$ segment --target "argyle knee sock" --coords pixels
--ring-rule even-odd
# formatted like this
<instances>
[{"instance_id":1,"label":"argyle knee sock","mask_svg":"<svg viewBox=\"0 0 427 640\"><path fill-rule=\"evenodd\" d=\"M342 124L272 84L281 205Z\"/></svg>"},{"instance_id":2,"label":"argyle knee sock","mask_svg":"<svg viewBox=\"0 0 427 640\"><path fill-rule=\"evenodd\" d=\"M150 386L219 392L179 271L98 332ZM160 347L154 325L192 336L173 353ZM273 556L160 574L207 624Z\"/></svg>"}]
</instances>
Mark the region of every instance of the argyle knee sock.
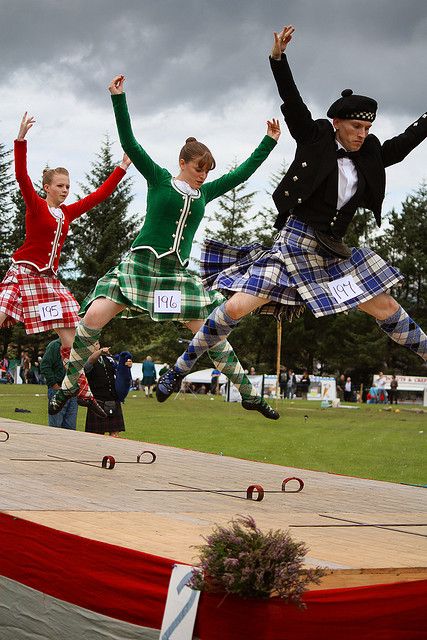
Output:
<instances>
[{"instance_id":1,"label":"argyle knee sock","mask_svg":"<svg viewBox=\"0 0 427 640\"><path fill-rule=\"evenodd\" d=\"M82 372L78 379L79 391L77 395L78 398L88 399L94 397L91 391L85 374ZM67 368L71 351L71 347L65 347L61 346L60 351L61 358L63 362L65 368Z\"/></svg>"},{"instance_id":2,"label":"argyle knee sock","mask_svg":"<svg viewBox=\"0 0 427 640\"><path fill-rule=\"evenodd\" d=\"M101 334L101 329L93 329L84 325L82 320L76 327L76 332L68 364L66 368L66 375L61 386L64 391L75 391L79 385L79 378L83 370L84 365L89 357L95 349L95 344Z\"/></svg>"},{"instance_id":3,"label":"argyle knee sock","mask_svg":"<svg viewBox=\"0 0 427 640\"><path fill-rule=\"evenodd\" d=\"M220 371L234 384L239 391L243 400L255 401L261 398L245 373L242 366L237 357L231 345L226 340L216 345L209 350L208 354L214 365Z\"/></svg>"},{"instance_id":4,"label":"argyle knee sock","mask_svg":"<svg viewBox=\"0 0 427 640\"><path fill-rule=\"evenodd\" d=\"M175 364L175 368L179 373L186 374L191 370L198 358L212 347L225 340L232 330L238 323L227 314L225 310L225 303L223 303L212 312L200 329L196 332L184 353L177 360Z\"/></svg>"},{"instance_id":5,"label":"argyle knee sock","mask_svg":"<svg viewBox=\"0 0 427 640\"><path fill-rule=\"evenodd\" d=\"M425 361L427 361L427 336L416 323L406 312L401 306L393 315L383 320L377 320L377 323L382 330L388 334L391 339L415 352Z\"/></svg>"}]
</instances>

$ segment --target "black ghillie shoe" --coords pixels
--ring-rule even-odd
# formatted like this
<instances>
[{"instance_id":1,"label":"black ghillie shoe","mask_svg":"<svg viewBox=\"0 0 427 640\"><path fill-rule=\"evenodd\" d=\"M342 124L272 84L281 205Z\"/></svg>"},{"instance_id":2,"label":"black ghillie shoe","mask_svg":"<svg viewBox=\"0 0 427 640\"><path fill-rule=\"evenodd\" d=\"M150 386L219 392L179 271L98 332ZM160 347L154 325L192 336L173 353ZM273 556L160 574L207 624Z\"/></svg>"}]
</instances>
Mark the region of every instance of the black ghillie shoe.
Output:
<instances>
[{"instance_id":1,"label":"black ghillie shoe","mask_svg":"<svg viewBox=\"0 0 427 640\"><path fill-rule=\"evenodd\" d=\"M94 397L90 397L85 398L81 397L78 397L77 400L78 405L85 407L92 412L98 416L104 418L108 417L107 413L104 410L98 403Z\"/></svg>"},{"instance_id":2,"label":"black ghillie shoe","mask_svg":"<svg viewBox=\"0 0 427 640\"><path fill-rule=\"evenodd\" d=\"M248 410L252 410L260 412L263 416L267 418L267 419L276 420L280 418L280 414L276 411L263 399L259 402L252 402L247 400L243 400L241 404L244 409Z\"/></svg>"},{"instance_id":3,"label":"black ghillie shoe","mask_svg":"<svg viewBox=\"0 0 427 640\"><path fill-rule=\"evenodd\" d=\"M178 392L181 387L181 383L185 375L178 372L172 368L169 369L159 378L156 389L156 397L159 402L163 402L171 396L173 392Z\"/></svg>"},{"instance_id":4,"label":"black ghillie shoe","mask_svg":"<svg viewBox=\"0 0 427 640\"><path fill-rule=\"evenodd\" d=\"M73 392L66 392L62 389L59 389L51 399L48 405L48 415L54 415L60 412L70 398L76 396L79 390L78 388Z\"/></svg>"}]
</instances>

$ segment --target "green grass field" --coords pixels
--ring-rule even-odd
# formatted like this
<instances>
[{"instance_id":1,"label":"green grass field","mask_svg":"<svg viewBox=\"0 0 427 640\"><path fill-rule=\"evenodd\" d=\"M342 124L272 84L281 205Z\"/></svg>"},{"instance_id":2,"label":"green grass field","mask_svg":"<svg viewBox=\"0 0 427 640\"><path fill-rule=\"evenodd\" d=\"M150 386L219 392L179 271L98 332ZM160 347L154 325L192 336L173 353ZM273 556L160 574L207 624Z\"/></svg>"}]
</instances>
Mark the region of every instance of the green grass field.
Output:
<instances>
[{"instance_id":1,"label":"green grass field","mask_svg":"<svg viewBox=\"0 0 427 640\"><path fill-rule=\"evenodd\" d=\"M397 406L399 413L389 407L376 405L359 405L359 409L320 409L320 403L312 401L281 401L277 404L282 416L279 421L268 421L257 413L244 411L238 403L226 403L221 397L197 396L180 396L160 405L155 398L147 400L141 392L130 392L124 407L126 427L125 438L152 443L156 443L258 461L387 481L427 485L426 445L427 441L427 412L420 407ZM46 387L35 385L0 385L0 416L38 424L47 424L47 406ZM78 429L83 431L86 409L79 408ZM32 410L27 414L15 413L15 407Z\"/></svg>"}]
</instances>

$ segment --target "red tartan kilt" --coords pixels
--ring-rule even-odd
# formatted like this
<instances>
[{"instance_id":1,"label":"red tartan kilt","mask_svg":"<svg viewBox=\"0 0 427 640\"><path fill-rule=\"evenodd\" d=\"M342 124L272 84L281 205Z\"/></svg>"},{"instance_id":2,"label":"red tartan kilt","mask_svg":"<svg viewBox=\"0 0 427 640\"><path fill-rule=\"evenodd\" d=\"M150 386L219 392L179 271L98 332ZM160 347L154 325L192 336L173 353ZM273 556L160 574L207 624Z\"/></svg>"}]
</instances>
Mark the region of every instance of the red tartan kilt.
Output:
<instances>
[{"instance_id":1,"label":"red tartan kilt","mask_svg":"<svg viewBox=\"0 0 427 640\"><path fill-rule=\"evenodd\" d=\"M35 268L27 264L12 264L0 285L0 311L6 314L7 318L2 326L6 328L18 322L23 322L27 334L39 333L58 328L75 328L79 321L78 313L79 305L72 295L51 271L45 274L40 272ZM61 303L62 318L42 321L39 312L38 305L42 303L57 302Z\"/></svg>"}]
</instances>

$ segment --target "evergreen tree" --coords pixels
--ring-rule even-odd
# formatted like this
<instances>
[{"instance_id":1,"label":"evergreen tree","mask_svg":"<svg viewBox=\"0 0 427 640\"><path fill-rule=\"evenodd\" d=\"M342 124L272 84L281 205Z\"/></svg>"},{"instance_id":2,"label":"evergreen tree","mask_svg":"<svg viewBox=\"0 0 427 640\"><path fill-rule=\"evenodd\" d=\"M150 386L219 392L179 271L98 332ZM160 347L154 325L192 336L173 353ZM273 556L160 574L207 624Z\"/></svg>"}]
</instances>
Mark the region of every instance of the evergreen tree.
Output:
<instances>
[{"instance_id":1,"label":"evergreen tree","mask_svg":"<svg viewBox=\"0 0 427 640\"><path fill-rule=\"evenodd\" d=\"M268 247L272 246L274 238L277 232L273 225L278 214L277 210L272 199L272 194L275 190L285 174L287 169L285 162L283 159L281 168L276 172L273 173L269 180L270 190L266 190L266 194L269 196L271 203L268 207L264 206L256 216L256 221L257 225L252 235L254 239L259 242L264 246Z\"/></svg>"},{"instance_id":2,"label":"evergreen tree","mask_svg":"<svg viewBox=\"0 0 427 640\"><path fill-rule=\"evenodd\" d=\"M358 208L354 216L345 236L345 241L350 247L354 246L358 247L359 246L369 245L371 246L378 231L375 219L371 211L362 208Z\"/></svg>"},{"instance_id":3,"label":"evergreen tree","mask_svg":"<svg viewBox=\"0 0 427 640\"><path fill-rule=\"evenodd\" d=\"M255 218L247 215L252 206L254 196L256 192L247 193L243 193L246 188L246 183L242 183L222 196L219 200L220 211L211 216L207 217L208 222L219 223L220 227L215 231L209 231L209 238L218 240L232 246L239 246L247 244L251 241L252 233L248 228L248 224ZM238 167L236 162L228 169L231 171Z\"/></svg>"},{"instance_id":4,"label":"evergreen tree","mask_svg":"<svg viewBox=\"0 0 427 640\"><path fill-rule=\"evenodd\" d=\"M93 289L97 281L101 277L111 268L119 263L124 254L129 248L134 237L138 224L138 220L128 218L127 213L129 205L133 199L131 192L131 179L124 177L111 196L86 214L77 219L72 225L69 246L65 246L63 252L66 264L62 267L63 278L67 272L74 271L77 275L74 279L66 278L73 292L80 301ZM97 161L92 163L92 169L86 176L86 183L81 185L84 196L90 194L105 181L117 165L112 159L112 146L108 138L106 138L97 157Z\"/></svg>"},{"instance_id":5,"label":"evergreen tree","mask_svg":"<svg viewBox=\"0 0 427 640\"><path fill-rule=\"evenodd\" d=\"M26 206L22 195L19 189L16 189L12 195L12 200L14 211L14 215L11 222L11 229L9 239L10 248L12 253L20 246L22 245L25 239L25 218Z\"/></svg>"},{"instance_id":6,"label":"evergreen tree","mask_svg":"<svg viewBox=\"0 0 427 640\"><path fill-rule=\"evenodd\" d=\"M10 226L10 216L12 208L12 189L14 182L11 172L11 151L6 149L5 145L0 144L0 239L0 279L3 277L8 268L10 260L10 246L9 242Z\"/></svg>"}]
</instances>

